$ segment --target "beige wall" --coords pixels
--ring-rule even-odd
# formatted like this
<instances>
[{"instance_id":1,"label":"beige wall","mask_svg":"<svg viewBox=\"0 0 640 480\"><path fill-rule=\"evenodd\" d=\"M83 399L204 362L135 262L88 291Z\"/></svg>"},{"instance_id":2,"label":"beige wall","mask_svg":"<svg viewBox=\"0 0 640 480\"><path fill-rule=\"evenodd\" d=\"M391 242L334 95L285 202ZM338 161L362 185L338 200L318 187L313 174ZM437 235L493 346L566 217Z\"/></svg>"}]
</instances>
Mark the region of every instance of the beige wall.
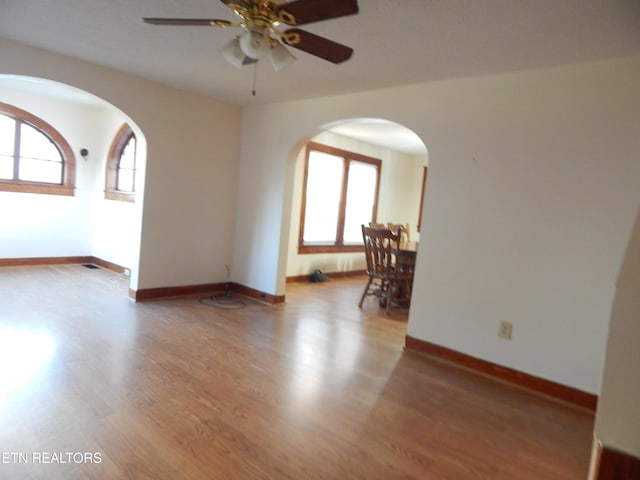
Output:
<instances>
[{"instance_id":1,"label":"beige wall","mask_svg":"<svg viewBox=\"0 0 640 480\"><path fill-rule=\"evenodd\" d=\"M430 169L421 241L408 331L412 336L589 392L598 393L614 285L640 197L640 90L640 58L632 58L499 75L452 80L337 97L246 108L243 123L243 149L241 157L234 263L234 281L271 293L284 294L294 166L300 142L335 121L362 117L385 118L410 128L422 138L428 148ZM513 322L513 339L505 342L496 337L500 320Z\"/></svg>"},{"instance_id":2,"label":"beige wall","mask_svg":"<svg viewBox=\"0 0 640 480\"><path fill-rule=\"evenodd\" d=\"M147 155L143 201L138 204L141 208L142 228L135 255L139 262L132 266L132 285L134 289L221 282L227 279L226 264L231 264L235 213L237 165L239 156L242 112L239 107L206 97L170 88L133 76L24 45L0 39L0 74L25 75L57 81L89 92L101 98L126 114L141 130L147 141Z\"/></svg>"},{"instance_id":3,"label":"beige wall","mask_svg":"<svg viewBox=\"0 0 640 480\"><path fill-rule=\"evenodd\" d=\"M611 317L601 396L598 407L595 434L606 447L626 452L640 459L640 211L639 209L634 229L626 251L618 279Z\"/></svg>"}]
</instances>

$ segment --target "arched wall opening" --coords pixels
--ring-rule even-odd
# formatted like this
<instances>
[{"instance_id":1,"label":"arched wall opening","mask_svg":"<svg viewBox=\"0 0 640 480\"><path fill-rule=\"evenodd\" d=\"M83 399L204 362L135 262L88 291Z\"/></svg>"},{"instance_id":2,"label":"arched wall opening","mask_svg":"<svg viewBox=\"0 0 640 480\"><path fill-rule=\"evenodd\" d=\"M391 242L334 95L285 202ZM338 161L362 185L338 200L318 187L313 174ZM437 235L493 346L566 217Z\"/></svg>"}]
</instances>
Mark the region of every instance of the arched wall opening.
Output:
<instances>
[{"instance_id":1,"label":"arched wall opening","mask_svg":"<svg viewBox=\"0 0 640 480\"><path fill-rule=\"evenodd\" d=\"M294 245L279 241L290 227L293 168L296 142L335 119L380 116L408 126L424 138L429 148L430 160L423 223L408 330L411 337L591 393L599 392L612 290L638 203L637 135L631 125L637 125L638 110L630 80L640 75L640 59L618 60L440 82L245 109L243 137L242 166L234 255L235 282L278 295L285 293L286 257ZM513 322L513 340L505 341L497 336L500 321ZM263 226L276 225L279 229L272 233ZM590 298L588 304L575 299Z\"/></svg>"},{"instance_id":2,"label":"arched wall opening","mask_svg":"<svg viewBox=\"0 0 640 480\"><path fill-rule=\"evenodd\" d=\"M288 243L285 275L287 280L303 280L317 269L329 274L345 275L363 273L365 269L365 260L362 252L324 253L299 253L299 247L306 148L307 143L311 141L330 147L352 152L381 160L377 215L371 221L409 224L411 240L419 242L420 234L418 227L422 210L424 173L428 163L428 151L420 137L408 128L397 123L382 118L347 118L327 123L300 139L292 150L289 161L291 184L287 202L291 208L283 230L283 240Z\"/></svg>"},{"instance_id":3,"label":"arched wall opening","mask_svg":"<svg viewBox=\"0 0 640 480\"><path fill-rule=\"evenodd\" d=\"M75 257L92 257L129 271L131 286L136 284L139 268L140 238L146 157L146 139L138 125L128 115L109 103L86 91L61 83L37 77L1 74L0 79L0 99L4 102L19 107L44 119L62 133L70 144L76 159L75 191L73 196L63 197L52 195L6 192L0 194L0 209L13 214L2 216L0 258L7 259ZM105 200L105 179L108 150L115 134L124 123L129 124L136 136L136 163L135 202Z\"/></svg>"}]
</instances>

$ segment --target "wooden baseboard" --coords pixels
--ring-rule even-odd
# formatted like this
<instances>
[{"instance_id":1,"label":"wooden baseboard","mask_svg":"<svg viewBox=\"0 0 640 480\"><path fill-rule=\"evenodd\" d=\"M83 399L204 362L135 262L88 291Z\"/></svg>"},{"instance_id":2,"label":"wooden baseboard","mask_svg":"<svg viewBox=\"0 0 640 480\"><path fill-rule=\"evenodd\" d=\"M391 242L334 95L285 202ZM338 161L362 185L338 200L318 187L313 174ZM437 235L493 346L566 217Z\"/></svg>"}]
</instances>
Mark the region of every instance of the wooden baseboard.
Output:
<instances>
[{"instance_id":1,"label":"wooden baseboard","mask_svg":"<svg viewBox=\"0 0 640 480\"><path fill-rule=\"evenodd\" d=\"M597 407L598 397L593 394L509 368L453 350L448 348L406 335L405 340L405 349L413 350L482 374L573 405L595 412Z\"/></svg>"},{"instance_id":2,"label":"wooden baseboard","mask_svg":"<svg viewBox=\"0 0 640 480\"><path fill-rule=\"evenodd\" d=\"M601 446L597 456L597 465L595 466L596 474L590 478L596 480L636 480L640 479L640 458L631 455L606 446Z\"/></svg>"},{"instance_id":3,"label":"wooden baseboard","mask_svg":"<svg viewBox=\"0 0 640 480\"><path fill-rule=\"evenodd\" d=\"M325 273L324 271L323 273L326 277L338 279L343 278L348 278L356 276L361 276L366 275L366 270L358 270L356 271L334 272ZM286 278L286 283L295 283L308 282L310 277L310 273L309 275L305 275L291 276Z\"/></svg>"},{"instance_id":4,"label":"wooden baseboard","mask_svg":"<svg viewBox=\"0 0 640 480\"><path fill-rule=\"evenodd\" d=\"M66 256L64 257L38 257L16 258L6 258L0 259L0 267L25 266L35 266L56 265L80 263L92 263L95 257L89 256Z\"/></svg>"},{"instance_id":5,"label":"wooden baseboard","mask_svg":"<svg viewBox=\"0 0 640 480\"><path fill-rule=\"evenodd\" d=\"M99 266L117 273L125 273L128 269L124 267L109 261L104 260L96 257L91 257L92 261L86 263L92 263Z\"/></svg>"},{"instance_id":6,"label":"wooden baseboard","mask_svg":"<svg viewBox=\"0 0 640 480\"><path fill-rule=\"evenodd\" d=\"M51 265L74 264L94 264L118 273L123 273L126 268L116 264L93 256L66 256L64 257L38 257L16 258L8 258L0 259L0 267L21 266L42 266Z\"/></svg>"},{"instance_id":7,"label":"wooden baseboard","mask_svg":"<svg viewBox=\"0 0 640 480\"><path fill-rule=\"evenodd\" d=\"M200 295L218 293L226 289L226 283L212 283L208 284L203 284L183 286L162 287L134 290L130 288L129 297L136 301L135 302L187 296Z\"/></svg>"},{"instance_id":8,"label":"wooden baseboard","mask_svg":"<svg viewBox=\"0 0 640 480\"><path fill-rule=\"evenodd\" d=\"M174 297L188 296L217 293L225 291L228 284L231 291L272 304L284 303L286 296L269 294L239 284L231 283L212 283L198 285L165 287L135 290L129 289L129 297L135 301L143 301ZM35 266L83 263L94 264L118 273L124 273L126 268L111 262L92 256L70 256L66 257L50 257L10 258L0 259L0 267L21 266Z\"/></svg>"},{"instance_id":9,"label":"wooden baseboard","mask_svg":"<svg viewBox=\"0 0 640 480\"><path fill-rule=\"evenodd\" d=\"M268 294L246 286L240 284L232 283L231 286L231 290L234 292L269 303L274 304L279 304L285 302L285 295L276 295Z\"/></svg>"},{"instance_id":10,"label":"wooden baseboard","mask_svg":"<svg viewBox=\"0 0 640 480\"><path fill-rule=\"evenodd\" d=\"M128 296L136 302L144 301L198 295L212 294L226 291L228 286L231 291L272 304L284 303L285 299L284 295L277 296L269 294L238 284L232 282L230 283L217 283L170 287L165 287L135 290L131 289Z\"/></svg>"}]
</instances>

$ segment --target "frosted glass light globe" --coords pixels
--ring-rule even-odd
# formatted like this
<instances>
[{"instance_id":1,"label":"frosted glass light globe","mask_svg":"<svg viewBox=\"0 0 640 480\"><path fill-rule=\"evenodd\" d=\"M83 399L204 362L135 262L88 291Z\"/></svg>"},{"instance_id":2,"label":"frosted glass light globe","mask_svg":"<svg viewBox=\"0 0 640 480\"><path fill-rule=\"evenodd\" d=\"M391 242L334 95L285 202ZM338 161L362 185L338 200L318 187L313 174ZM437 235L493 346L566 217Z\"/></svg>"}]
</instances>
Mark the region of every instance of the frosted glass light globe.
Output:
<instances>
[{"instance_id":1,"label":"frosted glass light globe","mask_svg":"<svg viewBox=\"0 0 640 480\"><path fill-rule=\"evenodd\" d=\"M269 40L262 32L254 30L249 30L242 34L239 39L240 47L247 56L254 59L260 59L266 56L270 48Z\"/></svg>"}]
</instances>

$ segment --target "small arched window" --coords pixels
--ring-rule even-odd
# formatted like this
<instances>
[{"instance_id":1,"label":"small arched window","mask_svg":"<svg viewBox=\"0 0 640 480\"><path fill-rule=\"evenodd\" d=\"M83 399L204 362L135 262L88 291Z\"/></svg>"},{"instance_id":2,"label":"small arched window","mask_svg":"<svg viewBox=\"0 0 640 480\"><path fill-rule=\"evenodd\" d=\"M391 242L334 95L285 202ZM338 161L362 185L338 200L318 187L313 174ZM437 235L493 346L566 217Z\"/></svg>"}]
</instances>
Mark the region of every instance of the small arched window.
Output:
<instances>
[{"instance_id":1,"label":"small arched window","mask_svg":"<svg viewBox=\"0 0 640 480\"><path fill-rule=\"evenodd\" d=\"M57 130L39 117L17 107L0 102L0 191L66 195L73 196L75 179L75 158L69 144Z\"/></svg>"},{"instance_id":2,"label":"small arched window","mask_svg":"<svg viewBox=\"0 0 640 480\"><path fill-rule=\"evenodd\" d=\"M128 124L123 124L116 134L109 150L107 166L106 179L105 198L113 200L128 201L132 202L135 201L136 149L136 138L134 133Z\"/></svg>"}]
</instances>

